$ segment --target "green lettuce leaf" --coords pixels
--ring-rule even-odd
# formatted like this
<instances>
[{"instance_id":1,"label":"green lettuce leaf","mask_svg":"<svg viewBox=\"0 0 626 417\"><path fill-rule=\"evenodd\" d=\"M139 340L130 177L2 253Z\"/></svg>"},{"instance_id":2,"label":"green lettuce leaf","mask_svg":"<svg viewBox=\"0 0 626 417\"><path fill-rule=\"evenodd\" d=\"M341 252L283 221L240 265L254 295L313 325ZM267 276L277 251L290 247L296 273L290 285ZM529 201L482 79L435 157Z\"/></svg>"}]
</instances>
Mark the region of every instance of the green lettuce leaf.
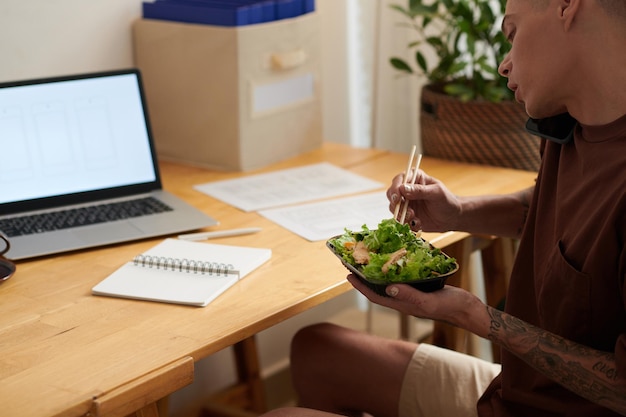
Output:
<instances>
[{"instance_id":1,"label":"green lettuce leaf","mask_svg":"<svg viewBox=\"0 0 626 417\"><path fill-rule=\"evenodd\" d=\"M456 267L456 260L443 254L440 249L431 247L426 241L415 235L408 225L399 223L394 219L385 219L379 223L377 229L371 230L364 224L359 232L346 229L343 234L329 241L343 260L359 269L365 277L375 282L404 282L427 279L448 273ZM353 256L354 247L359 240L363 242L367 248L370 259L368 264L364 265L357 264ZM392 264L385 273L382 269L392 254L403 248L408 252L396 263Z\"/></svg>"}]
</instances>

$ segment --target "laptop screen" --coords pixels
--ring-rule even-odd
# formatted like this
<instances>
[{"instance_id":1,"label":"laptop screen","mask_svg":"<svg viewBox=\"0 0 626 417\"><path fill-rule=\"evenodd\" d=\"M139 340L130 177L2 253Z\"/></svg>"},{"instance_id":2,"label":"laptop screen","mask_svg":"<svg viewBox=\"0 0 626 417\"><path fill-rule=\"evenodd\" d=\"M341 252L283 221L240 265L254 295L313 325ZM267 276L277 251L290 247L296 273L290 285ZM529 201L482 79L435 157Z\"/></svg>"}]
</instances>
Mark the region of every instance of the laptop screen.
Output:
<instances>
[{"instance_id":1,"label":"laptop screen","mask_svg":"<svg viewBox=\"0 0 626 417\"><path fill-rule=\"evenodd\" d=\"M49 206L86 201L93 197L104 198L118 196L113 190L126 190L130 193L160 188L159 174L152 145L139 74L136 70L122 71L49 79L0 84L0 155L0 206L5 214L13 207L34 206L29 208L45 208Z\"/></svg>"}]
</instances>

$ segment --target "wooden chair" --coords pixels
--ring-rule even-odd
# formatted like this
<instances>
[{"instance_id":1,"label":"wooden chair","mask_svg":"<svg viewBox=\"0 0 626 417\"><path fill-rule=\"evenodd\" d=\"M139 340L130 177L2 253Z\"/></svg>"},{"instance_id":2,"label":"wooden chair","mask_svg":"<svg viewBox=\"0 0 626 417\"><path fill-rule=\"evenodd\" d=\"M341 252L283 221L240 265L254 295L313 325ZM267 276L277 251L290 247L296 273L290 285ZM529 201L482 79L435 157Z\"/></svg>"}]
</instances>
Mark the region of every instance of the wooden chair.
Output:
<instances>
[{"instance_id":1,"label":"wooden chair","mask_svg":"<svg viewBox=\"0 0 626 417\"><path fill-rule=\"evenodd\" d=\"M93 398L91 410L89 415L97 417L165 417L167 413L167 397L174 392L193 382L194 362L192 357L185 357L139 378L132 382L97 396Z\"/></svg>"}]
</instances>

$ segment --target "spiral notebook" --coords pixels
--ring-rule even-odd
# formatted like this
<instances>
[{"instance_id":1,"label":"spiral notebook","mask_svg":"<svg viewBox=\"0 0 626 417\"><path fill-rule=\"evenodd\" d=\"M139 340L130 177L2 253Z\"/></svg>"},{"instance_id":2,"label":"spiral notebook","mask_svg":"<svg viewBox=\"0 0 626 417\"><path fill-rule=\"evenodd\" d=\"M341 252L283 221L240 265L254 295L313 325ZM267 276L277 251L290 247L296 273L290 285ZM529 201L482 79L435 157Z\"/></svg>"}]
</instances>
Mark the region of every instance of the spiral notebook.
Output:
<instances>
[{"instance_id":1,"label":"spiral notebook","mask_svg":"<svg viewBox=\"0 0 626 417\"><path fill-rule=\"evenodd\" d=\"M222 245L173 239L165 239L164 241L144 253L138 255L91 289L92 293L96 295L200 306L205 306L255 269L259 267L271 258L271 249L239 246Z\"/></svg>"}]
</instances>

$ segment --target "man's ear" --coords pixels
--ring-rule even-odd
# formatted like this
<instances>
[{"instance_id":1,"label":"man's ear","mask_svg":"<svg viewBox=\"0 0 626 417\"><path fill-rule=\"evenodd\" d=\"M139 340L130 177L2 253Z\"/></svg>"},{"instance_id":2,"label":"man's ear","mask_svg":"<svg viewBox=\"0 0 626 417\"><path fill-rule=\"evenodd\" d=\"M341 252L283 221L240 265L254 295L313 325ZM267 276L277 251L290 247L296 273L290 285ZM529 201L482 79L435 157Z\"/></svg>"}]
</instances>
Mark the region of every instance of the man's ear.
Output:
<instances>
[{"instance_id":1,"label":"man's ear","mask_svg":"<svg viewBox=\"0 0 626 417\"><path fill-rule=\"evenodd\" d=\"M581 0L559 0L558 15L559 20L561 20L564 25L564 30L568 31L573 23L580 7Z\"/></svg>"}]
</instances>

